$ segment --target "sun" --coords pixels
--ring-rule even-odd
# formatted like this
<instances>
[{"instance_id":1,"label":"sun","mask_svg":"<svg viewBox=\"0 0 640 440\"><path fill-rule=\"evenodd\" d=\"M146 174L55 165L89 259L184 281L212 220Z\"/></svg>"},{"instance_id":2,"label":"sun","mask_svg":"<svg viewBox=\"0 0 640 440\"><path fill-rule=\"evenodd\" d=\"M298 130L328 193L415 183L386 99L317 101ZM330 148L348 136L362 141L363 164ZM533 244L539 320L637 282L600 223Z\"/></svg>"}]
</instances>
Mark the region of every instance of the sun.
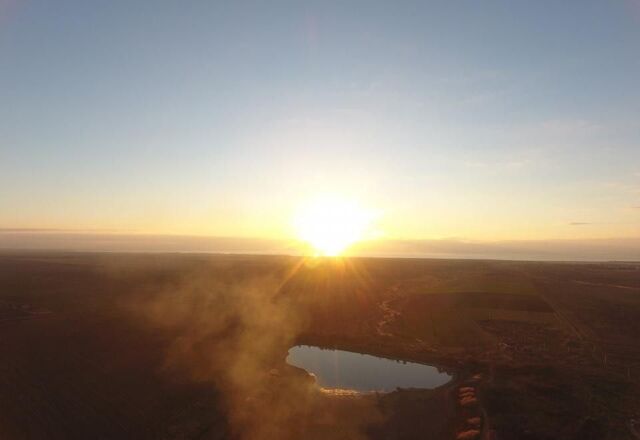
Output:
<instances>
[{"instance_id":1,"label":"sun","mask_svg":"<svg viewBox=\"0 0 640 440\"><path fill-rule=\"evenodd\" d=\"M294 225L298 238L312 246L317 255L328 256L337 256L343 253L349 246L365 238L368 233L374 216L371 211L362 207L355 202L335 197L324 197L312 201L302 206L294 218Z\"/></svg>"}]
</instances>

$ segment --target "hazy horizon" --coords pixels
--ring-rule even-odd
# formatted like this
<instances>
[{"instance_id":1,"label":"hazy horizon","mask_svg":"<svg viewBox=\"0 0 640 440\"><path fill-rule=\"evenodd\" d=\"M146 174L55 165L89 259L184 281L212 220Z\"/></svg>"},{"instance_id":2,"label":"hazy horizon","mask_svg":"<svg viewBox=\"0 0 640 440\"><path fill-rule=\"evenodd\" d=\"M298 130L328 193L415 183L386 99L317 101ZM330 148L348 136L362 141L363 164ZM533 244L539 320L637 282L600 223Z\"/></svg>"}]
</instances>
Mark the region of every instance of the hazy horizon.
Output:
<instances>
[{"instance_id":1,"label":"hazy horizon","mask_svg":"<svg viewBox=\"0 0 640 440\"><path fill-rule=\"evenodd\" d=\"M0 229L0 252L25 251L117 252L168 253L223 253L234 254L305 255L309 247L299 240L177 235L140 234L116 232L6 229ZM477 259L552 261L640 261L640 239L536 240L472 241L451 238L434 240L364 240L354 245L345 252L345 256L366 257Z\"/></svg>"}]
</instances>

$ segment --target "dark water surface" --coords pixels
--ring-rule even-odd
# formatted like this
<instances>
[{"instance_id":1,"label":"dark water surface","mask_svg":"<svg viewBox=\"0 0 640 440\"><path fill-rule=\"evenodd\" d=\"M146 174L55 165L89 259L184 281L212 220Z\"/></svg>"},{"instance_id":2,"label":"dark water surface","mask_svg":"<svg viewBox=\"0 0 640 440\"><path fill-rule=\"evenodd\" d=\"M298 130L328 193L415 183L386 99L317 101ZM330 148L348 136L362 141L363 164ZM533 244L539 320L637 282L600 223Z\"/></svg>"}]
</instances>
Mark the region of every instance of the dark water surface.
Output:
<instances>
[{"instance_id":1,"label":"dark water surface","mask_svg":"<svg viewBox=\"0 0 640 440\"><path fill-rule=\"evenodd\" d=\"M339 350L322 349L318 347L308 346L294 346L289 351L287 362L291 365L302 368L315 375L319 385L324 388L336 388L353 390L361 392L377 391L382 392L392 391L398 388L422 388L433 389L448 382L452 378L448 374L441 372L435 367L427 365L409 362L404 362L358 353Z\"/></svg>"}]
</instances>

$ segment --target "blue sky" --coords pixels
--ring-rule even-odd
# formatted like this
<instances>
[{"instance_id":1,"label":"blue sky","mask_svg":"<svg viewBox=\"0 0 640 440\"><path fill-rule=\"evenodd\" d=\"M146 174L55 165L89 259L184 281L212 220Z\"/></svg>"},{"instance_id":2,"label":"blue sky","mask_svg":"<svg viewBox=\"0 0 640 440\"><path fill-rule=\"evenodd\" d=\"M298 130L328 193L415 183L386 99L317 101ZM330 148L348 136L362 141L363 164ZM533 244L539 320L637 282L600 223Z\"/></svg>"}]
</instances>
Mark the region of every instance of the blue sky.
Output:
<instances>
[{"instance_id":1,"label":"blue sky","mask_svg":"<svg viewBox=\"0 0 640 440\"><path fill-rule=\"evenodd\" d=\"M286 238L290 232L289 219L297 204L319 192L343 193L382 212L379 227L389 238L495 240L640 237L640 1L447 1L435 2L317 1L221 2L0 0L0 228L47 228L271 238Z\"/></svg>"}]
</instances>

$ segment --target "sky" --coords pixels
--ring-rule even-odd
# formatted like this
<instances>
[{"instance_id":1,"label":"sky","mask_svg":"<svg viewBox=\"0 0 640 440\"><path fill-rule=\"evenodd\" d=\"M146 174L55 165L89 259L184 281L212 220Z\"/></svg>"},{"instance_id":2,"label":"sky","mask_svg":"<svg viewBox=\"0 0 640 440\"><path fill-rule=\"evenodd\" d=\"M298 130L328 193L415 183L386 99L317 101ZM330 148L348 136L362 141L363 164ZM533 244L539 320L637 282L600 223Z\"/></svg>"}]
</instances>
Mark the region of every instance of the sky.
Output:
<instances>
[{"instance_id":1,"label":"sky","mask_svg":"<svg viewBox=\"0 0 640 440\"><path fill-rule=\"evenodd\" d=\"M43 231L204 236L286 240L292 236L291 218L299 205L319 194L339 194L377 211L376 228L387 240L455 240L472 241L640 239L640 1L328 1L172 1L0 0L0 231Z\"/></svg>"}]
</instances>

